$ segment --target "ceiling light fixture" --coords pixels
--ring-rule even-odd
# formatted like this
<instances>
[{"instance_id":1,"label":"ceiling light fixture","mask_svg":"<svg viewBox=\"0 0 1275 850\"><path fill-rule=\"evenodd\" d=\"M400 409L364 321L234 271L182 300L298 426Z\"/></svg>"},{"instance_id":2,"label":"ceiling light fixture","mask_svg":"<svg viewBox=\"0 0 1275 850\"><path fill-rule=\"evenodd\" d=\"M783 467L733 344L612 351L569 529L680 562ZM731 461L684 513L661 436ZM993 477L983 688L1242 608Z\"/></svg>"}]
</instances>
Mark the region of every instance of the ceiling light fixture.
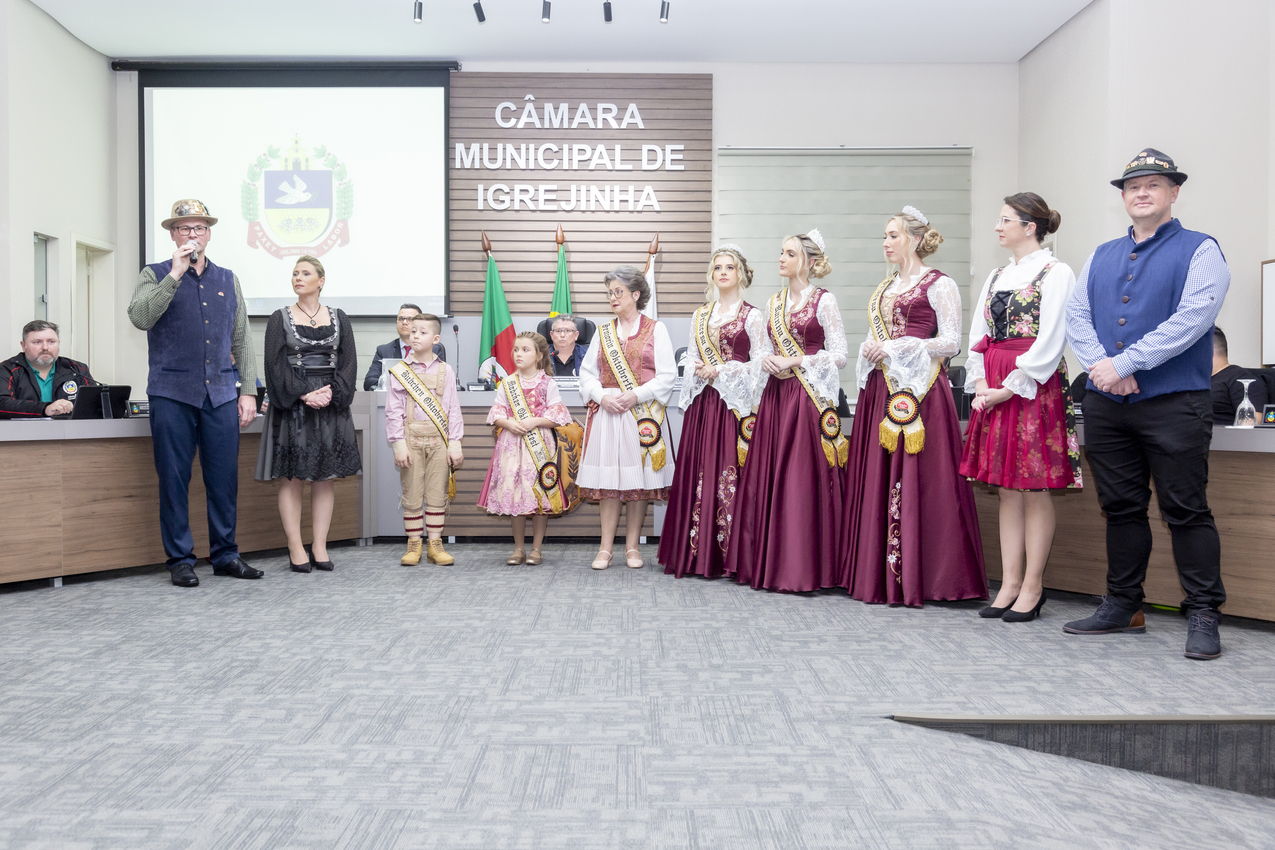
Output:
<instances>
[{"instance_id":1,"label":"ceiling light fixture","mask_svg":"<svg viewBox=\"0 0 1275 850\"><path fill-rule=\"evenodd\" d=\"M661 5L660 17L659 19L661 23L668 23L670 4L669 0L662 0Z\"/></svg>"},{"instance_id":2,"label":"ceiling light fixture","mask_svg":"<svg viewBox=\"0 0 1275 850\"><path fill-rule=\"evenodd\" d=\"M415 0L413 18L414 22L418 24L422 23L423 17L423 0Z\"/></svg>"},{"instance_id":3,"label":"ceiling light fixture","mask_svg":"<svg viewBox=\"0 0 1275 850\"><path fill-rule=\"evenodd\" d=\"M474 2L473 6L477 19L480 24L484 23L486 19L484 12L481 5L481 0Z\"/></svg>"},{"instance_id":4,"label":"ceiling light fixture","mask_svg":"<svg viewBox=\"0 0 1275 850\"><path fill-rule=\"evenodd\" d=\"M550 23L550 10L551 4L550 0L543 0L542 7L542 15L541 19L543 23Z\"/></svg>"},{"instance_id":5,"label":"ceiling light fixture","mask_svg":"<svg viewBox=\"0 0 1275 850\"><path fill-rule=\"evenodd\" d=\"M603 3L604 20L607 24L612 22L612 5L610 0L606 0Z\"/></svg>"}]
</instances>

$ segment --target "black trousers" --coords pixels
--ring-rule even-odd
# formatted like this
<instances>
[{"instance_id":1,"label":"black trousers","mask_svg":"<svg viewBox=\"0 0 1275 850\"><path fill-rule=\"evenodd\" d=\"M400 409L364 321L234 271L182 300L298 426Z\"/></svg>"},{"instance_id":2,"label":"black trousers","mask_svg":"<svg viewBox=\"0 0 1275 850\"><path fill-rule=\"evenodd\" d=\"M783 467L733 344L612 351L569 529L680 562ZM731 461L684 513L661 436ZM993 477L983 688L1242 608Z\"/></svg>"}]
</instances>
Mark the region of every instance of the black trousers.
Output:
<instances>
[{"instance_id":1,"label":"black trousers","mask_svg":"<svg viewBox=\"0 0 1275 850\"><path fill-rule=\"evenodd\" d=\"M1220 538L1207 501L1208 459L1213 422L1209 390L1167 394L1132 404L1117 403L1097 393L1088 393L1083 400L1085 449L1101 506L1107 516L1108 596L1126 608L1140 608L1152 541L1148 512L1151 491L1148 483L1153 480L1162 518L1170 528L1173 552L1185 596L1183 607L1188 610L1217 609L1226 599L1220 573Z\"/></svg>"}]
</instances>

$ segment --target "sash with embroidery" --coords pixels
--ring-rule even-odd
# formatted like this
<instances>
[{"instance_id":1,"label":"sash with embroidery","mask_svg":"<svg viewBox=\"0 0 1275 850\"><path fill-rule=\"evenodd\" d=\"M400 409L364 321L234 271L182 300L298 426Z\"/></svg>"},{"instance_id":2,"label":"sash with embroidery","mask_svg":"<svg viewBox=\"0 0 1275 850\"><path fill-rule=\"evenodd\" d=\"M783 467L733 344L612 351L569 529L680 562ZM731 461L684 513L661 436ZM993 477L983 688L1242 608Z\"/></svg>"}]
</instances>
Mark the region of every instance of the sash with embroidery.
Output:
<instances>
[{"instance_id":1,"label":"sash with embroidery","mask_svg":"<svg viewBox=\"0 0 1275 850\"><path fill-rule=\"evenodd\" d=\"M422 408L437 429L445 445L449 443L448 417L440 402L419 378L413 369L404 361L399 361L389 368L389 373L397 379L411 398ZM454 471L449 464L448 500L454 499L456 490ZM446 380L446 367L440 364L443 379Z\"/></svg>"},{"instance_id":2,"label":"sash with embroidery","mask_svg":"<svg viewBox=\"0 0 1275 850\"><path fill-rule=\"evenodd\" d=\"M709 321L713 305L704 305L696 311L692 320L696 345L703 363L720 369L725 361L709 333ZM740 466L744 465L753 433L755 429L756 417L755 410L744 417L732 410L738 420L737 435L737 459Z\"/></svg>"},{"instance_id":3,"label":"sash with embroidery","mask_svg":"<svg viewBox=\"0 0 1275 850\"><path fill-rule=\"evenodd\" d=\"M934 383L941 369L941 358L932 358L931 373L924 392L918 396L892 379L881 363L876 367L881 370L890 394L887 401L886 414L879 426L879 441L881 446L891 453L897 449L901 433L906 453L916 454L923 450L925 443L924 425L920 417L920 403ZM881 301L887 289L898 276L896 272L881 282L873 295L869 305L869 322L871 339L882 343L892 338L881 314ZM932 269L926 276L941 276L941 272ZM923 278L916 286L924 284Z\"/></svg>"},{"instance_id":4,"label":"sash with embroidery","mask_svg":"<svg viewBox=\"0 0 1275 850\"><path fill-rule=\"evenodd\" d=\"M653 471L661 470L666 461L666 449L662 433L662 425L664 421L664 405L656 401L639 403L629 410L637 421L639 439L643 452L643 465L649 454ZM636 391L639 385L618 341L618 319L602 325L599 329L600 343L603 354L622 391Z\"/></svg>"},{"instance_id":5,"label":"sash with embroidery","mask_svg":"<svg viewBox=\"0 0 1275 850\"><path fill-rule=\"evenodd\" d=\"M560 472L553 449L545 439L540 428L536 428L523 435L523 439L539 472L533 488L538 506L542 511L547 505L552 513L559 514L563 512L565 505L564 495L560 483ZM514 417L519 423L534 418L517 374L512 374L502 381Z\"/></svg>"},{"instance_id":6,"label":"sash with embroidery","mask_svg":"<svg viewBox=\"0 0 1275 850\"><path fill-rule=\"evenodd\" d=\"M820 415L820 436L825 456L830 468L844 467L848 461L849 451L849 441L841 434L841 422L835 403L822 397L809 382L799 365L788 370L799 380ZM789 289L785 288L771 296L767 306L772 334L784 356L789 357L803 357L804 352L789 329L785 317L785 311Z\"/></svg>"}]
</instances>

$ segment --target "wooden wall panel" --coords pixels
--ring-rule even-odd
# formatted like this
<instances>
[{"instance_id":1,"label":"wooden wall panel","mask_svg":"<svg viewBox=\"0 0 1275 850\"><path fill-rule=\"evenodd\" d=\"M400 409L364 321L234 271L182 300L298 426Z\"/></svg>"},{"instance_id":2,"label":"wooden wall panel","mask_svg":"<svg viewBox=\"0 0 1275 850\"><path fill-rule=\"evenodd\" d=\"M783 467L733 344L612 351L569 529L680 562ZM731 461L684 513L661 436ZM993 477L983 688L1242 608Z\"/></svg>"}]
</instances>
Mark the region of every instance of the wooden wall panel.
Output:
<instances>
[{"instance_id":1,"label":"wooden wall panel","mask_svg":"<svg viewBox=\"0 0 1275 850\"><path fill-rule=\"evenodd\" d=\"M661 249L655 265L658 314L687 317L702 301L711 237L712 187L712 75L613 74L609 75L476 73L455 72L451 76L450 113L450 310L457 315L481 315L487 262L481 249L480 232L487 231L512 313L519 315L548 315L555 279L558 250L553 236L559 223L564 228L574 311L595 318L610 314L601 283L604 273L623 263L644 266L650 240L658 231ZM456 168L456 145L488 144L493 163L497 143L534 144L622 145L626 163L640 154L642 145L685 144L681 170L588 171ZM477 209L477 185L557 184L559 199L568 194L570 185L622 185L625 198L631 183L638 198L645 184L653 186L662 210L620 211L547 211ZM645 128L607 129L500 128L494 120L495 106L505 100L517 104L520 116L526 94L533 94L540 114L545 102L566 103L573 119L579 104L615 103L618 107L617 124L630 103L637 103Z\"/></svg>"},{"instance_id":2,"label":"wooden wall panel","mask_svg":"<svg viewBox=\"0 0 1275 850\"><path fill-rule=\"evenodd\" d=\"M58 443L31 441L0 443L0 467L3 471L3 485L0 489L0 513L4 527L3 544L0 548L0 582L10 582L61 574L62 560L62 515L55 505L50 505L49 493L60 490L62 458Z\"/></svg>"},{"instance_id":3,"label":"wooden wall panel","mask_svg":"<svg viewBox=\"0 0 1275 850\"><path fill-rule=\"evenodd\" d=\"M462 537L479 536L509 537L511 531L509 518L491 516L477 505L495 443L491 427L486 424L487 410L465 409L463 413L465 425L464 453L465 465L457 474L457 494L449 513L444 534ZM568 516L549 520L546 538L570 537L599 538L600 518L598 505L584 503ZM643 535L654 535L654 507L649 507L647 513ZM623 548L624 519L622 514L617 538L619 550ZM571 410L577 421L584 422L583 408ZM531 544L532 530L528 524L527 545ZM617 558L622 558L622 553L617 553Z\"/></svg>"},{"instance_id":4,"label":"wooden wall panel","mask_svg":"<svg viewBox=\"0 0 1275 850\"><path fill-rule=\"evenodd\" d=\"M1271 522L1270 505L1275 502L1275 453L1211 452L1209 500L1222 541L1222 574L1228 600L1222 613L1275 620L1275 572L1270 569L1265 553L1275 548L1275 523ZM1055 537L1045 575L1045 587L1097 595L1106 593L1106 519L1100 509L1089 465L1083 460L1084 488L1080 491L1053 494L1057 520ZM1148 603L1179 606L1185 597L1177 576L1169 530L1153 497L1150 509L1153 548L1144 589ZM999 579L1001 575L998 510L999 497L987 487L975 485L975 494L989 578Z\"/></svg>"}]
</instances>

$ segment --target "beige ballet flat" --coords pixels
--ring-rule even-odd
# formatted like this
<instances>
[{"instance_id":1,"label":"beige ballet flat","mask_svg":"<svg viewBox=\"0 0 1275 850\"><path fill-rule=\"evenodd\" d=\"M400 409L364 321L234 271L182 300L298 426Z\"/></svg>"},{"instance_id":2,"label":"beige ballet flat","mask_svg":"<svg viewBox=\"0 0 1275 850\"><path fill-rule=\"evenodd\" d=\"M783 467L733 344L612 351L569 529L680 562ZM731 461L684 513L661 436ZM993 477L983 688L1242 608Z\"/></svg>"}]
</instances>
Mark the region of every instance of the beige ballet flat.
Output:
<instances>
[{"instance_id":1,"label":"beige ballet flat","mask_svg":"<svg viewBox=\"0 0 1275 850\"><path fill-rule=\"evenodd\" d=\"M627 567L631 569L641 569L644 565L639 550L635 549L628 549L625 554Z\"/></svg>"},{"instance_id":2,"label":"beige ballet flat","mask_svg":"<svg viewBox=\"0 0 1275 850\"><path fill-rule=\"evenodd\" d=\"M537 549L533 549L528 555L526 559L526 564L534 566L539 565L544 561L541 552Z\"/></svg>"},{"instance_id":3,"label":"beige ballet flat","mask_svg":"<svg viewBox=\"0 0 1275 850\"><path fill-rule=\"evenodd\" d=\"M518 565L523 564L526 559L526 555L523 548L520 547L515 549L512 555L507 559L506 564L509 565Z\"/></svg>"},{"instance_id":4,"label":"beige ballet flat","mask_svg":"<svg viewBox=\"0 0 1275 850\"><path fill-rule=\"evenodd\" d=\"M591 564L591 568L595 570L603 570L609 567L612 556L611 552L601 549Z\"/></svg>"}]
</instances>

